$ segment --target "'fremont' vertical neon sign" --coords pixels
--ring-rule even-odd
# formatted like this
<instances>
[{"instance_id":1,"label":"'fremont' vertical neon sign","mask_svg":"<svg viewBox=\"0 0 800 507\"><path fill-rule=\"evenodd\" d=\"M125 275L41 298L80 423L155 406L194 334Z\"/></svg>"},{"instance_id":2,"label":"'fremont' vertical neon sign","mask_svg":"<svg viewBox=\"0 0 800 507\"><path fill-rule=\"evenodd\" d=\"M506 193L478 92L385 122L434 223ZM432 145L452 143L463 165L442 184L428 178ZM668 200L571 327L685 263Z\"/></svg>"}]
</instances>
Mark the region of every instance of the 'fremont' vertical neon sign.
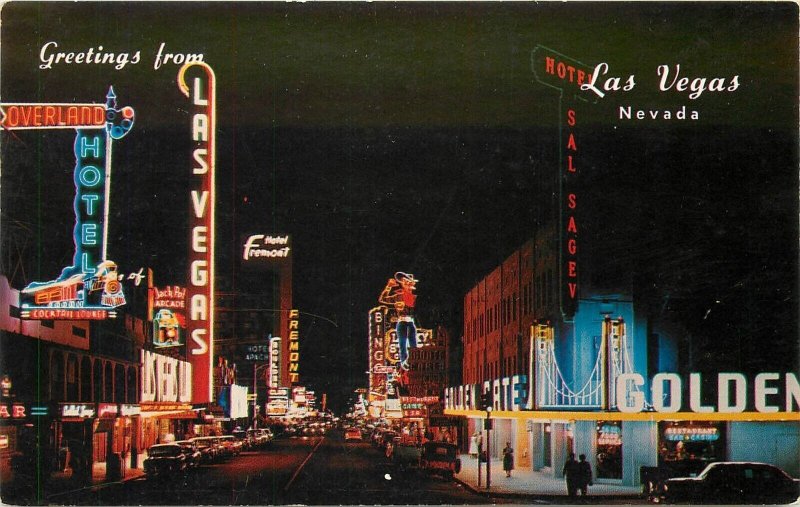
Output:
<instances>
[{"instance_id":1,"label":"'fremont' vertical neon sign","mask_svg":"<svg viewBox=\"0 0 800 507\"><path fill-rule=\"evenodd\" d=\"M216 122L215 99L215 75L210 66L203 62L192 62L184 65L179 71L177 80L180 91L191 100L192 176L190 195L191 211L190 215L189 280L187 287L188 316L187 321L188 353L193 373L193 403L208 403L213 401L214 289L215 269L214 265L215 193L215 130ZM186 71L193 66L199 67L205 72L192 78L192 87L186 86Z\"/></svg>"}]
</instances>

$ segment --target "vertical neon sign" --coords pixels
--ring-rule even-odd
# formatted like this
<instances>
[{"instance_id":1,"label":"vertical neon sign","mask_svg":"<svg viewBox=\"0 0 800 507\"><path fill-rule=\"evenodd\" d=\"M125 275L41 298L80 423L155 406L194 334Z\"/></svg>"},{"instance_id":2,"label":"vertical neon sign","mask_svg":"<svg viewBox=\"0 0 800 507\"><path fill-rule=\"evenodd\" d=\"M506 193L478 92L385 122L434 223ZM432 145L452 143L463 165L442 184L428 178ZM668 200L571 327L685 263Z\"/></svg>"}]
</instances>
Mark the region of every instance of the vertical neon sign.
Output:
<instances>
[{"instance_id":1,"label":"vertical neon sign","mask_svg":"<svg viewBox=\"0 0 800 507\"><path fill-rule=\"evenodd\" d=\"M537 81L559 91L559 164L558 185L559 205L558 214L559 232L558 237L560 310L565 321L571 321L575 314L580 293L579 270L579 234L578 211L579 200L577 191L578 175L578 146L576 133L579 117L577 112L580 108L580 104L588 102L587 96L594 100L590 94L582 92L582 85L591 81L591 74L587 66L570 58L542 46L537 46L532 53L532 65Z\"/></svg>"},{"instance_id":2,"label":"vertical neon sign","mask_svg":"<svg viewBox=\"0 0 800 507\"><path fill-rule=\"evenodd\" d=\"M184 65L179 71L177 79L179 90L190 99L192 153L191 157L190 222L189 255L189 282L187 286L187 315L188 353L193 373L193 403L208 403L213 401L214 311L214 289L215 267L214 263L215 195L215 132L216 124L215 75L210 66L203 62L192 62ZM200 67L204 72L192 78L192 88L186 84L186 72L193 66Z\"/></svg>"},{"instance_id":3,"label":"vertical neon sign","mask_svg":"<svg viewBox=\"0 0 800 507\"><path fill-rule=\"evenodd\" d=\"M119 140L131 130L134 122L134 110L130 106L118 109L114 89L110 87L106 97L106 104L0 104L0 126L7 130L24 129L76 129L76 134L73 151L75 158L74 178L75 194L73 209L75 216L73 231L74 252L72 265L64 268L57 279L46 282L32 282L21 291L21 317L36 319L102 319L115 316L114 308L126 303L115 264L107 258L108 242L112 149L113 140Z\"/></svg>"}]
</instances>

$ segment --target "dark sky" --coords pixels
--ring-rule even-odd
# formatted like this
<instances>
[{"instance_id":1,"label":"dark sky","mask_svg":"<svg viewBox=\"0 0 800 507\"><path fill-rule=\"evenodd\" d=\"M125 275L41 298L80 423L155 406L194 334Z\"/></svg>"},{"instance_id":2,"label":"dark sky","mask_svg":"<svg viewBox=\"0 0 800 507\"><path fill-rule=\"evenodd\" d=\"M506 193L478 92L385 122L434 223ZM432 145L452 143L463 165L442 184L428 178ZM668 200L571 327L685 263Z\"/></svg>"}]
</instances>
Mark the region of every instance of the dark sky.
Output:
<instances>
[{"instance_id":1,"label":"dark sky","mask_svg":"<svg viewBox=\"0 0 800 507\"><path fill-rule=\"evenodd\" d=\"M218 192L219 266L224 275L238 251L239 235L251 231L293 234L296 304L301 311L326 317L303 321L303 376L321 391L346 390L366 382L366 316L388 276L400 269L418 275L422 326L446 325L458 336L463 293L532 235L541 176L555 172L558 160L558 102L556 93L537 82L531 70L531 51L539 44L591 65L607 61L612 76L636 76L633 91L610 93L591 107L581 126L581 196L585 196L582 247L591 253L591 271L599 285L625 279L647 313L684 325L701 357L725 368L756 371L797 370L797 96L797 6L790 3L629 3L406 3L312 4L208 3L8 3L2 10L0 89L3 102L101 102L112 84L121 104L136 108L134 131L115 146L111 255L124 270L152 265L161 281L185 277L188 200L189 137L186 104L175 83L177 65L153 66L161 42L171 52L200 53L216 72L219 90ZM61 132L15 132L2 135L3 265L8 272L15 238L26 236L26 280L51 280L71 258L71 208L72 136ZM117 70L110 65L57 64L40 70L40 50L51 40L63 51L141 52L140 62ZM688 98L688 92L659 91L656 67L679 64L685 77L739 79L739 89ZM619 120L618 107L630 105L635 109L697 109L701 120Z\"/></svg>"}]
</instances>

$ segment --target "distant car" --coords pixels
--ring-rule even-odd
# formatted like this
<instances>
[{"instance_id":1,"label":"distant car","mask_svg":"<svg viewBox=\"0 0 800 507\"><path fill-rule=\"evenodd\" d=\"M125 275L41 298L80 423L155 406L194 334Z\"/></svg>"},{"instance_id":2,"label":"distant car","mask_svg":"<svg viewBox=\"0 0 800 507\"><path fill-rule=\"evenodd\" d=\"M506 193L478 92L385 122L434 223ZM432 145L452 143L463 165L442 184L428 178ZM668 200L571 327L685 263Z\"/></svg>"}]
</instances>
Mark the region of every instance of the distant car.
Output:
<instances>
[{"instance_id":1,"label":"distant car","mask_svg":"<svg viewBox=\"0 0 800 507\"><path fill-rule=\"evenodd\" d=\"M151 479L154 478L176 475L185 471L187 466L186 462L186 458L180 445L174 444L158 444L148 448L148 458L144 460L144 470L147 478Z\"/></svg>"},{"instance_id":2,"label":"distant car","mask_svg":"<svg viewBox=\"0 0 800 507\"><path fill-rule=\"evenodd\" d=\"M180 446L186 458L187 468L194 468L200 465L202 461L202 453L196 443L189 440L176 441L175 444Z\"/></svg>"},{"instance_id":3,"label":"distant car","mask_svg":"<svg viewBox=\"0 0 800 507\"><path fill-rule=\"evenodd\" d=\"M386 451L387 446L391 445L398 436L397 432L390 430L382 433L379 438L378 447Z\"/></svg>"},{"instance_id":4,"label":"distant car","mask_svg":"<svg viewBox=\"0 0 800 507\"><path fill-rule=\"evenodd\" d=\"M345 442L362 442L362 438L361 431L357 428L350 428L345 430L344 437Z\"/></svg>"},{"instance_id":5,"label":"distant car","mask_svg":"<svg viewBox=\"0 0 800 507\"><path fill-rule=\"evenodd\" d=\"M208 463L218 461L221 457L220 450L215 437L196 437L189 440L194 443L195 443L202 454L202 461Z\"/></svg>"},{"instance_id":6,"label":"distant car","mask_svg":"<svg viewBox=\"0 0 800 507\"><path fill-rule=\"evenodd\" d=\"M716 462L708 465L697 477L675 478L664 481L661 498L668 503L678 503L682 502L720 504L785 504L797 501L800 496L800 481L792 478L779 468L770 464L747 462Z\"/></svg>"},{"instance_id":7,"label":"distant car","mask_svg":"<svg viewBox=\"0 0 800 507\"><path fill-rule=\"evenodd\" d=\"M440 474L448 478L452 478L453 476L461 471L461 462L458 456L458 449L457 445L444 442L430 441L423 444L420 459L420 469L430 474Z\"/></svg>"}]
</instances>

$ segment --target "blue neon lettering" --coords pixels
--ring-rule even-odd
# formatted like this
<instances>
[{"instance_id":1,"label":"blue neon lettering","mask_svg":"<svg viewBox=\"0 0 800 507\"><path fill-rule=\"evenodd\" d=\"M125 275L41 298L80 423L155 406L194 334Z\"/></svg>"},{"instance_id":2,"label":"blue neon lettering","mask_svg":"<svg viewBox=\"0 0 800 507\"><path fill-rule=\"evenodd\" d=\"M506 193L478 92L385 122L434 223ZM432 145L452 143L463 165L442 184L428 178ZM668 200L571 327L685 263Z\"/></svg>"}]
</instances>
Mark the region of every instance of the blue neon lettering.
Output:
<instances>
[{"instance_id":1,"label":"blue neon lettering","mask_svg":"<svg viewBox=\"0 0 800 507\"><path fill-rule=\"evenodd\" d=\"M97 270L90 262L89 255L86 251L81 254L81 270L83 273L92 274Z\"/></svg>"},{"instance_id":2,"label":"blue neon lettering","mask_svg":"<svg viewBox=\"0 0 800 507\"><path fill-rule=\"evenodd\" d=\"M86 194L81 196L81 198L86 204L86 211L87 215L94 215L95 211L95 202L99 200L99 195L95 194Z\"/></svg>"},{"instance_id":3,"label":"blue neon lettering","mask_svg":"<svg viewBox=\"0 0 800 507\"><path fill-rule=\"evenodd\" d=\"M81 157L87 157L87 154L91 151L93 158L100 158L100 137L95 136L92 144L88 143L86 137L81 137L81 141L80 152Z\"/></svg>"},{"instance_id":4,"label":"blue neon lettering","mask_svg":"<svg viewBox=\"0 0 800 507\"><path fill-rule=\"evenodd\" d=\"M81 168L79 174L79 180L82 185L90 187L96 186L98 184L102 181L102 173L98 168L94 166L89 165Z\"/></svg>"},{"instance_id":5,"label":"blue neon lettering","mask_svg":"<svg viewBox=\"0 0 800 507\"><path fill-rule=\"evenodd\" d=\"M87 223L82 225L81 240L81 244L86 245L97 245L97 223Z\"/></svg>"}]
</instances>

